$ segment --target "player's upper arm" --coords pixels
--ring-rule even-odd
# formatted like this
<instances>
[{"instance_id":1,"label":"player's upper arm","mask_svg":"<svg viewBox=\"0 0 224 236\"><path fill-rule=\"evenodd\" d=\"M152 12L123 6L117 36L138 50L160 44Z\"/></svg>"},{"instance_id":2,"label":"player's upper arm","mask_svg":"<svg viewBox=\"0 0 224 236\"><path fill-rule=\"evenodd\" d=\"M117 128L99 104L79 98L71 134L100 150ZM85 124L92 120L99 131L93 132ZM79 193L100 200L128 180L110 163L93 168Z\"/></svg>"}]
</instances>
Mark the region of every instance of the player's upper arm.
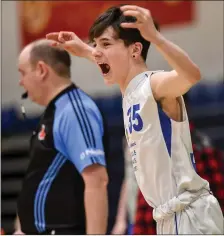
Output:
<instances>
[{"instance_id":1,"label":"player's upper arm","mask_svg":"<svg viewBox=\"0 0 224 236\"><path fill-rule=\"evenodd\" d=\"M160 72L154 73L151 77L151 86L155 99L158 100L162 98L175 98L180 96L184 94L194 85L200 80L200 73L198 70L198 74L191 78L187 78L179 76L175 70L171 70L173 71L165 72Z\"/></svg>"},{"instance_id":2,"label":"player's upper arm","mask_svg":"<svg viewBox=\"0 0 224 236\"><path fill-rule=\"evenodd\" d=\"M68 105L59 118L54 127L55 133L54 140L56 148L72 162L76 167L81 174L85 168L94 164L98 164L104 166L106 165L105 160L105 156L103 144L103 123L101 115L96 107L91 108L85 105L81 108L76 106L72 106Z\"/></svg>"}]
</instances>

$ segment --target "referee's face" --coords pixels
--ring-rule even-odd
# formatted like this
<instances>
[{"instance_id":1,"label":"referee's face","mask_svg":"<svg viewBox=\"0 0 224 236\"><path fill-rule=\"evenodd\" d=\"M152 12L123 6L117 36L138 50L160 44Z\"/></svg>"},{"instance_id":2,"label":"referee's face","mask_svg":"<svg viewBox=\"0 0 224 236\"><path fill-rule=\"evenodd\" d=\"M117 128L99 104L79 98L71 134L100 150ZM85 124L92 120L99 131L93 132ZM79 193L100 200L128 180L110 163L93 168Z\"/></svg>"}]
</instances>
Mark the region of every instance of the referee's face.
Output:
<instances>
[{"instance_id":1,"label":"referee's face","mask_svg":"<svg viewBox=\"0 0 224 236\"><path fill-rule=\"evenodd\" d=\"M29 97L32 101L41 105L41 97L42 95L41 91L40 82L38 78L38 75L35 68L30 62L30 57L29 59L30 52L30 48L28 47L26 47L21 53L19 57L18 64L18 70L20 73L20 79L19 83L27 92Z\"/></svg>"},{"instance_id":2,"label":"referee's face","mask_svg":"<svg viewBox=\"0 0 224 236\"><path fill-rule=\"evenodd\" d=\"M130 66L131 51L130 48L125 46L123 40L117 38L114 31L111 26L104 31L102 35L94 39L94 45L93 43L94 48L93 55L102 73L104 80L106 84L122 84L126 79L128 75Z\"/></svg>"}]
</instances>

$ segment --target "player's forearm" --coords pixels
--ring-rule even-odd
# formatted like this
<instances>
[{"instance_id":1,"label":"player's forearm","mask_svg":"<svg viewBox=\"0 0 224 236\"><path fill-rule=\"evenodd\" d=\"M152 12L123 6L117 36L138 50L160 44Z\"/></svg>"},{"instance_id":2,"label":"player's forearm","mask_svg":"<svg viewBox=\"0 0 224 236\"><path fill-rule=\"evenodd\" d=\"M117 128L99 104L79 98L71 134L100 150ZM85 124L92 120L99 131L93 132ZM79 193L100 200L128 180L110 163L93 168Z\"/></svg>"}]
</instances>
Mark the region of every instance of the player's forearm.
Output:
<instances>
[{"instance_id":1,"label":"player's forearm","mask_svg":"<svg viewBox=\"0 0 224 236\"><path fill-rule=\"evenodd\" d=\"M184 52L181 48L170 41L166 39L165 39L160 33L154 43L159 52L160 52L167 61L171 67L175 70L180 77L183 77L188 79L192 81L192 82L196 82L201 79L201 76L199 68L195 65L189 57L186 52Z\"/></svg>"},{"instance_id":2,"label":"player's forearm","mask_svg":"<svg viewBox=\"0 0 224 236\"><path fill-rule=\"evenodd\" d=\"M93 49L90 45L86 44L86 47L84 51L83 56L84 58L91 61L95 63L95 59L92 53L93 51Z\"/></svg>"},{"instance_id":3,"label":"player's forearm","mask_svg":"<svg viewBox=\"0 0 224 236\"><path fill-rule=\"evenodd\" d=\"M88 188L88 186L85 190L85 204L86 218L87 234L106 234L107 225L108 217L108 201L107 190L107 186L105 185L106 186L102 186L99 188Z\"/></svg>"},{"instance_id":4,"label":"player's forearm","mask_svg":"<svg viewBox=\"0 0 224 236\"><path fill-rule=\"evenodd\" d=\"M79 53L77 53L77 49L73 46L68 46L70 47L66 48L67 51L74 56L78 56L86 59L91 61L95 63L95 59L92 53L93 49L91 46L84 42L82 42L82 45L80 47Z\"/></svg>"}]
</instances>

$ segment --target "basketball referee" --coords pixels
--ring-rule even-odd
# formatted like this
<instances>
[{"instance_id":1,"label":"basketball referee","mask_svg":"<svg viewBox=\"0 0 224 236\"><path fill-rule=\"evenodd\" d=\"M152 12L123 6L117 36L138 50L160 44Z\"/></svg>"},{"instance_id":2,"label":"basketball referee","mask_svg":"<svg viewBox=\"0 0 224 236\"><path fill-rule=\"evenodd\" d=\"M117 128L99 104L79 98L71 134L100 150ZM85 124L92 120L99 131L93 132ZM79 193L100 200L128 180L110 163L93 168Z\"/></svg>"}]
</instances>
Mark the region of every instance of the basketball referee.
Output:
<instances>
[{"instance_id":1,"label":"basketball referee","mask_svg":"<svg viewBox=\"0 0 224 236\"><path fill-rule=\"evenodd\" d=\"M18 68L21 75L20 84L27 92L28 96L33 102L46 107L38 126L31 139L30 146L30 163L24 180L22 189L18 201L18 223L15 233L36 234L105 234L107 225L108 211L107 186L108 180L107 172L105 166L105 156L103 142L104 133L102 117L98 109L93 100L71 82L70 77L70 72L71 60L69 54L64 50L50 46L49 41L45 40L39 40L30 44L23 49L19 57Z\"/></svg>"}]
</instances>

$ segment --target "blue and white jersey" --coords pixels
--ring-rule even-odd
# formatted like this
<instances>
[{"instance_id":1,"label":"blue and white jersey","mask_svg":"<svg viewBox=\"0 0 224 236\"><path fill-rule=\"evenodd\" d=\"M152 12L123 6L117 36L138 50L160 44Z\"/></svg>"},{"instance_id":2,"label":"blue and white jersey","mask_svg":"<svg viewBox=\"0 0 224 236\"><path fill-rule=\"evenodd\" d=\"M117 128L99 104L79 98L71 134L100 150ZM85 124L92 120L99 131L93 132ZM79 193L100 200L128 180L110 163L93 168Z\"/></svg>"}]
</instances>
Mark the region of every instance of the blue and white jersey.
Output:
<instances>
[{"instance_id":1,"label":"blue and white jersey","mask_svg":"<svg viewBox=\"0 0 224 236\"><path fill-rule=\"evenodd\" d=\"M150 78L153 72L148 71L138 75L131 80L125 92L123 100L123 111L125 131L129 147L136 178L141 191L149 205L156 207L166 202L175 196L177 196L186 190L192 191L196 191L202 188L209 188L209 184L196 173L195 168L195 164L189 127L189 123L183 98L181 96L183 117L183 121L177 122L169 118L163 111L153 96L150 83Z\"/></svg>"}]
</instances>

